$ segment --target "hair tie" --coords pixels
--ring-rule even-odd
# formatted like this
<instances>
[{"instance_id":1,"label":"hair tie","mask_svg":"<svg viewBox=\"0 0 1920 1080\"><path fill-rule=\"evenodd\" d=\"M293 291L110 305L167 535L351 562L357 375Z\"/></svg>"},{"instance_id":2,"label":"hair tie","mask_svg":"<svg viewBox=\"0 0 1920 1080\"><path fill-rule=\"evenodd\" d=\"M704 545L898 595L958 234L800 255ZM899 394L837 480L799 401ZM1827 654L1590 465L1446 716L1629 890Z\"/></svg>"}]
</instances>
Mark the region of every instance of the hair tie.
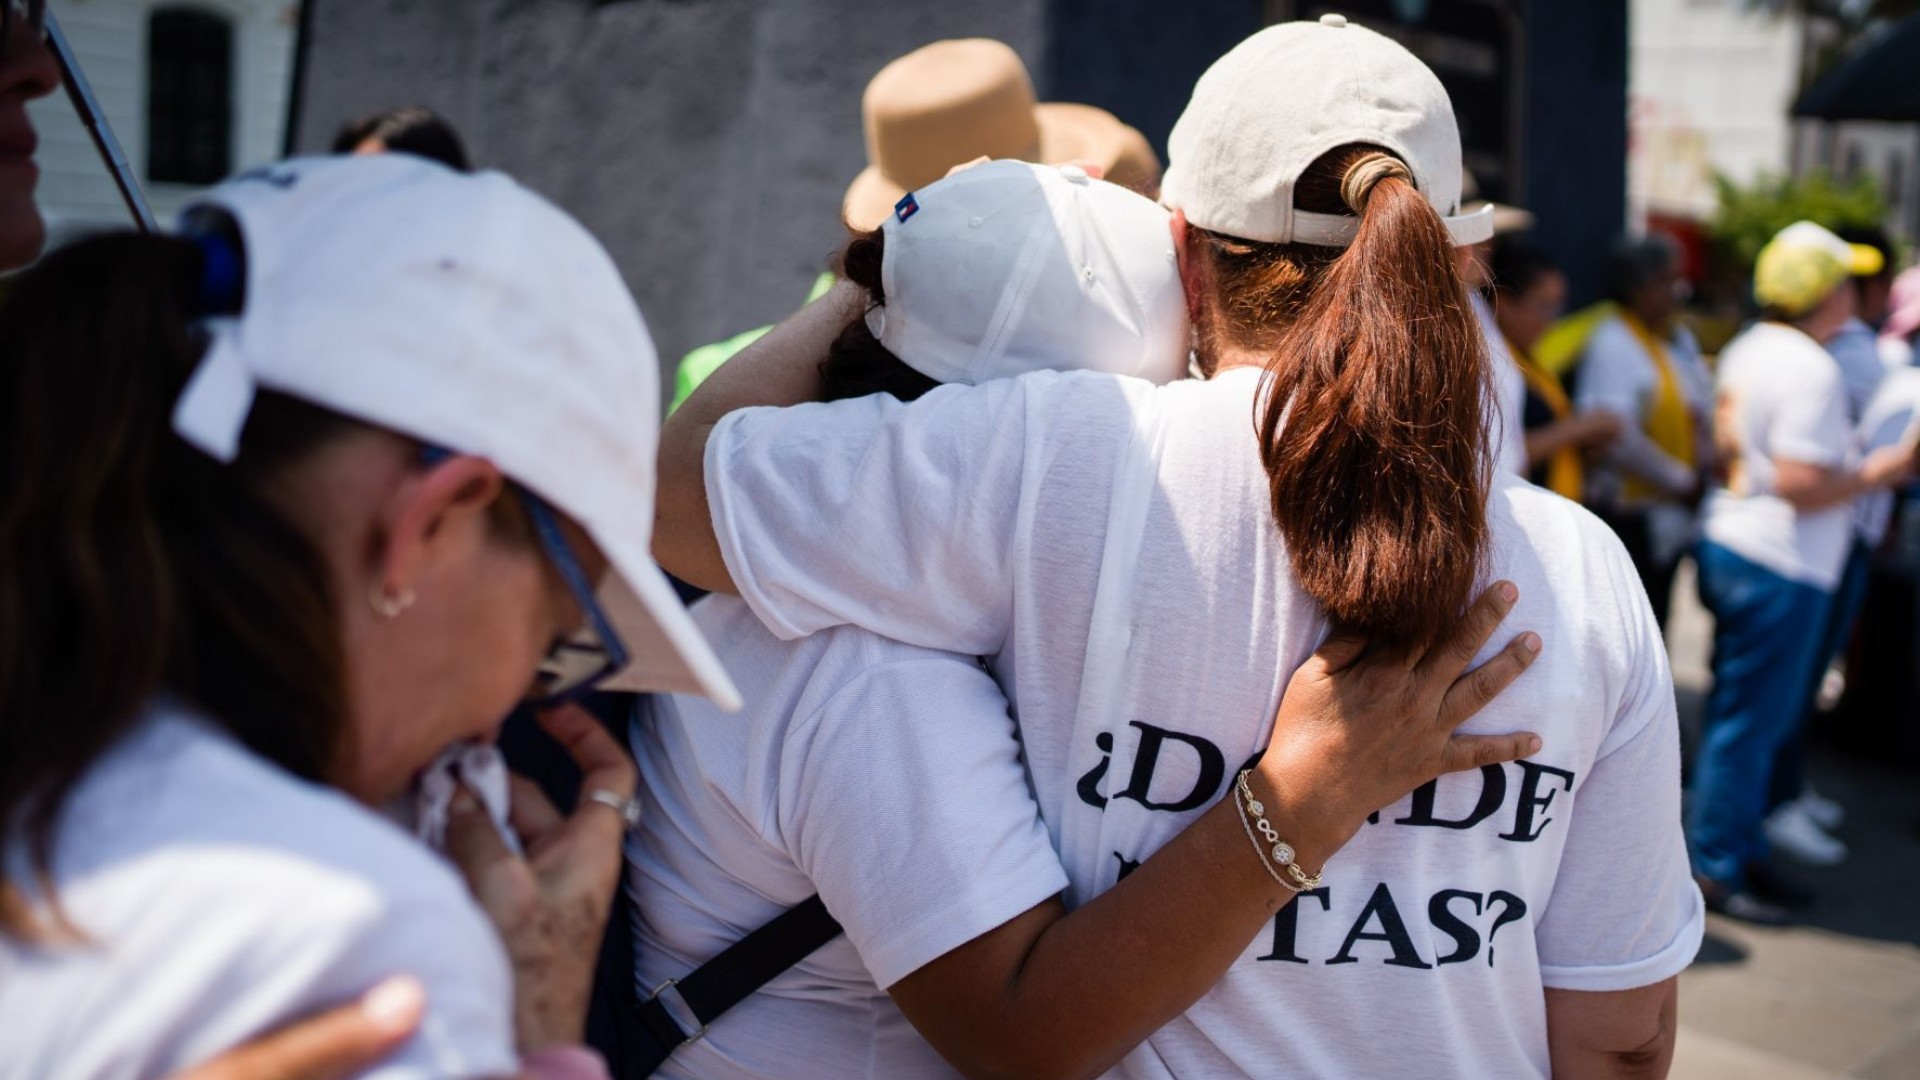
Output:
<instances>
[{"instance_id":1,"label":"hair tie","mask_svg":"<svg viewBox=\"0 0 1920 1080\"><path fill-rule=\"evenodd\" d=\"M1363 156L1347 169L1341 184L1341 196L1346 205L1357 215L1362 215L1367 201L1376 185L1384 179L1397 178L1412 184L1413 177L1404 163L1397 158L1383 152L1373 152Z\"/></svg>"},{"instance_id":2,"label":"hair tie","mask_svg":"<svg viewBox=\"0 0 1920 1080\"><path fill-rule=\"evenodd\" d=\"M198 316L238 315L241 311L244 292L241 255L231 240L216 231L199 232L189 237L201 253L201 272L193 313Z\"/></svg>"}]
</instances>

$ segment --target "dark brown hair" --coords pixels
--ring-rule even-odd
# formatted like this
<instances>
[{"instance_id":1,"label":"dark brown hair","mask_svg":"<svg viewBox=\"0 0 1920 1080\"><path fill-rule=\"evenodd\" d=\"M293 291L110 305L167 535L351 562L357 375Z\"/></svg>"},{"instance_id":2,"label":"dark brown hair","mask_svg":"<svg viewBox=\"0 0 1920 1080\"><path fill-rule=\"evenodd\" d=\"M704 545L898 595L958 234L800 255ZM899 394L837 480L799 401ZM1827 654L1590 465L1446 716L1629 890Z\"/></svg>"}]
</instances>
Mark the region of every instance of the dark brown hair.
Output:
<instances>
[{"instance_id":1,"label":"dark brown hair","mask_svg":"<svg viewBox=\"0 0 1920 1080\"><path fill-rule=\"evenodd\" d=\"M850 321L830 346L828 356L819 366L823 400L831 401L886 392L904 401L911 401L941 384L907 365L878 340L866 323L864 313ZM883 305L886 300L882 276L885 235L879 229L856 233L835 259L836 274L862 287L868 294L870 307Z\"/></svg>"},{"instance_id":2,"label":"dark brown hair","mask_svg":"<svg viewBox=\"0 0 1920 1080\"><path fill-rule=\"evenodd\" d=\"M1197 319L1205 358L1228 345L1269 355L1255 420L1276 519L1301 586L1338 624L1387 645L1431 643L1459 616L1474 587L1487 543L1485 510L1490 471L1486 410L1489 368L1481 332L1455 267L1452 243L1443 222L1402 170L1344 197L1341 189L1351 170L1384 151L1354 144L1323 155L1304 174L1295 193L1298 209L1322 213L1360 213L1356 237L1348 248L1256 243L1195 229L1198 271L1213 288Z\"/></svg>"},{"instance_id":3,"label":"dark brown hair","mask_svg":"<svg viewBox=\"0 0 1920 1080\"><path fill-rule=\"evenodd\" d=\"M149 701L162 691L216 719L252 750L303 778L323 780L351 751L346 715L343 648L329 570L318 550L262 494L262 480L361 425L286 396L263 391L256 400L235 463L223 466L172 433L170 411L205 347L188 316L200 277L200 250L187 240L119 234L87 240L53 254L19 280L0 311L0 680L0 827L8 844L24 842L28 872L51 901L50 861L63 804L89 767L127 731ZM23 882L0 877L0 933L32 939L48 930L32 916Z\"/></svg>"},{"instance_id":4,"label":"dark brown hair","mask_svg":"<svg viewBox=\"0 0 1920 1080\"><path fill-rule=\"evenodd\" d=\"M345 124L336 134L332 147L333 154L351 154L368 139L378 139L388 152L408 153L433 160L459 172L472 171L471 159L459 134L449 121L423 106L413 105L374 113Z\"/></svg>"}]
</instances>

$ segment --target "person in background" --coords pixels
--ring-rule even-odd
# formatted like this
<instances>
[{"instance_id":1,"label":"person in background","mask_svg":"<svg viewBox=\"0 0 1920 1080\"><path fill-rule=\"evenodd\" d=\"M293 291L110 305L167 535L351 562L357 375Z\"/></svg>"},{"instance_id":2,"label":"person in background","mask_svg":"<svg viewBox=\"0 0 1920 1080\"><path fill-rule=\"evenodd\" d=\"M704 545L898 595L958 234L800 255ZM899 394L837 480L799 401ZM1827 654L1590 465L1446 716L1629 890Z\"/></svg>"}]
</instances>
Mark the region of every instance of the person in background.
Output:
<instances>
[{"instance_id":1,"label":"person in background","mask_svg":"<svg viewBox=\"0 0 1920 1080\"><path fill-rule=\"evenodd\" d=\"M1491 285L1496 322L1505 343L1527 386L1523 416L1529 480L1577 502L1584 498L1586 458L1605 450L1619 435L1623 421L1609 412L1576 413L1561 378L1537 362L1531 353L1535 344L1561 314L1568 286L1565 275L1545 252L1514 237L1505 237L1496 246L1491 264Z\"/></svg>"},{"instance_id":2,"label":"person in background","mask_svg":"<svg viewBox=\"0 0 1920 1080\"><path fill-rule=\"evenodd\" d=\"M1724 469L1704 505L1702 535L1696 551L1701 599L1714 618L1713 678L1694 764L1687 828L1696 873L1709 906L1734 917L1773 924L1786 919L1763 825L1776 754L1799 728L1852 536L1853 505L1861 496L1901 481L1911 473L1911 445L1885 446L1853 465L1854 430L1848 420L1845 382L1836 362L1820 345L1852 316L1855 297L1848 275L1870 272L1878 252L1848 244L1816 224L1801 221L1779 232L1761 252L1754 273L1754 293L1763 317L1728 345L1719 362L1715 428Z\"/></svg>"},{"instance_id":3,"label":"person in background","mask_svg":"<svg viewBox=\"0 0 1920 1080\"><path fill-rule=\"evenodd\" d=\"M1815 790L1804 776L1805 733L1813 718L1828 667L1844 657L1864 602L1871 566L1871 552L1885 528L1883 519L1877 534L1868 535L1879 516L1867 510L1866 503L1879 503L1888 493L1878 492L1864 496L1854 515L1855 530L1843 571L1834 592L1826 631L1816 661L1816 676L1809 685L1805 719L1776 757L1765 829L1772 849L1816 868L1837 865L1847 857L1847 845L1830 834L1845 821L1845 807ZM1836 234L1853 245L1859 260L1852 279L1855 314L1822 343L1839 368L1846 391L1848 422L1859 429L1867 408L1890 370L1881 359L1877 336L1888 315L1892 279L1891 243L1882 229L1837 230Z\"/></svg>"},{"instance_id":4,"label":"person in background","mask_svg":"<svg viewBox=\"0 0 1920 1080\"><path fill-rule=\"evenodd\" d=\"M1914 338L1920 331L1920 268L1908 268L1894 277L1889 290L1887 318L1880 328L1877 346L1883 364L1891 370L1914 366L1915 359Z\"/></svg>"},{"instance_id":5,"label":"person in background","mask_svg":"<svg viewBox=\"0 0 1920 1080\"><path fill-rule=\"evenodd\" d=\"M456 171L471 171L472 163L462 138L450 122L424 106L413 105L374 113L343 125L336 135L331 148L331 153L361 155L395 152L408 153L434 160Z\"/></svg>"},{"instance_id":6,"label":"person in background","mask_svg":"<svg viewBox=\"0 0 1920 1080\"><path fill-rule=\"evenodd\" d=\"M1608 258L1608 290L1617 308L1594 328L1582 352L1574 405L1580 413L1609 413L1621 422L1620 434L1606 455L1588 471L1587 503L1620 535L1635 564L1659 622L1665 626L1677 564L1693 534L1696 506L1703 493L1711 457L1710 414L1711 380L1694 339L1678 317L1683 280L1679 252L1671 240L1657 234L1623 241Z\"/></svg>"},{"instance_id":7,"label":"person in background","mask_svg":"<svg viewBox=\"0 0 1920 1080\"><path fill-rule=\"evenodd\" d=\"M1477 181L1470 172L1462 171L1462 213L1484 213L1491 218L1493 235L1479 242L1454 248L1455 267L1467 291L1491 360L1492 395L1489 406L1492 455L1497 468L1525 477L1532 471L1524 415L1528 393L1527 382L1495 318L1490 293L1492 282L1491 259L1500 236L1516 236L1532 228L1534 217L1527 210L1479 199Z\"/></svg>"},{"instance_id":8,"label":"person in background","mask_svg":"<svg viewBox=\"0 0 1920 1080\"><path fill-rule=\"evenodd\" d=\"M284 163L242 175L188 209L189 237L108 234L62 251L27 274L0 313L0 475L7 477L0 540L0 821L6 822L0 896L0 1076L145 1077L188 1066L402 972L425 990L420 1030L382 1068L391 1077L592 1075L605 1067L576 1044L632 801L634 769L615 742L575 708L547 714L590 778L570 817L518 785L513 820L527 854L514 853L469 800L456 801L448 846L467 880L377 814L449 743L488 735L515 702L534 694L556 704L597 683L732 689L646 553L655 402L646 329L609 258L575 222L500 175L468 176L394 155ZM476 324L476 288L505 317Z\"/></svg>"},{"instance_id":9,"label":"person in background","mask_svg":"<svg viewBox=\"0 0 1920 1080\"><path fill-rule=\"evenodd\" d=\"M0 11L0 272L24 267L38 258L46 241L46 227L34 197L40 173L34 159L38 141L27 107L29 102L47 95L62 84L59 69L44 39L44 0L25 3L6 0Z\"/></svg>"},{"instance_id":10,"label":"person in background","mask_svg":"<svg viewBox=\"0 0 1920 1080\"><path fill-rule=\"evenodd\" d=\"M868 164L851 182L842 200L842 220L855 232L877 228L904 194L942 178L954 167L982 157L1058 165L1081 162L1109 181L1150 198L1157 198L1162 168L1146 137L1105 110L1078 103L1038 102L1027 68L1012 48L997 40L974 38L936 41L893 60L872 78L862 96L862 117ZM718 367L772 328L767 325L691 351L679 362L671 413ZM808 304L820 298L834 284L831 273L822 273L807 296Z\"/></svg>"}]
</instances>

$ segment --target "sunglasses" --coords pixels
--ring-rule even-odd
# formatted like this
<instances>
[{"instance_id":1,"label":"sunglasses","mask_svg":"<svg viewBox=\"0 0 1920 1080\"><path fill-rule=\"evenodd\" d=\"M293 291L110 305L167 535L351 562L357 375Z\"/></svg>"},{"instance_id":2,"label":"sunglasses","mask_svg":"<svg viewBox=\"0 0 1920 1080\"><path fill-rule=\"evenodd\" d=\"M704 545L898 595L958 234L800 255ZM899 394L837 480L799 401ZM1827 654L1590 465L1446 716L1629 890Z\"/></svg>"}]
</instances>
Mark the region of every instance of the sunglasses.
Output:
<instances>
[{"instance_id":1,"label":"sunglasses","mask_svg":"<svg viewBox=\"0 0 1920 1080\"><path fill-rule=\"evenodd\" d=\"M510 489L522 504L545 556L561 578L584 617L584 624L570 636L555 641L540 663L526 701L530 707L545 708L578 699L628 665L630 655L595 596L595 590L552 508L535 493L509 480ZM437 464L452 457L451 451L429 446L421 454L427 465Z\"/></svg>"},{"instance_id":2,"label":"sunglasses","mask_svg":"<svg viewBox=\"0 0 1920 1080\"><path fill-rule=\"evenodd\" d=\"M0 5L0 50L12 42L12 35L17 28L24 28L35 40L44 41L47 35L47 13L45 0L5 0Z\"/></svg>"}]
</instances>

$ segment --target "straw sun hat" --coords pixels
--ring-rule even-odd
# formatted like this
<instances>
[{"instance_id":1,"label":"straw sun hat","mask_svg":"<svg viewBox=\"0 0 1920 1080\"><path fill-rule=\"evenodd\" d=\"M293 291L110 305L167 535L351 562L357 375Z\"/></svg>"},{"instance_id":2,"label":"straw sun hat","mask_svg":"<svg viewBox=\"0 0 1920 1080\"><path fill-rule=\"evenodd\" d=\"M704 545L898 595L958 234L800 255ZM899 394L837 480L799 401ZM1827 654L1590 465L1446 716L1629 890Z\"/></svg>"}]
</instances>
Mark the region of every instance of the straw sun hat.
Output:
<instances>
[{"instance_id":1,"label":"straw sun hat","mask_svg":"<svg viewBox=\"0 0 1920 1080\"><path fill-rule=\"evenodd\" d=\"M862 99L863 120L869 165L851 182L842 207L848 224L859 231L878 227L905 193L939 180L954 166L982 156L1050 164L1086 161L1103 166L1110 181L1149 194L1157 187L1161 166L1145 137L1104 110L1083 104L1037 102L1029 74L1014 50L999 41L975 38L937 41L892 61L871 80Z\"/></svg>"}]
</instances>

